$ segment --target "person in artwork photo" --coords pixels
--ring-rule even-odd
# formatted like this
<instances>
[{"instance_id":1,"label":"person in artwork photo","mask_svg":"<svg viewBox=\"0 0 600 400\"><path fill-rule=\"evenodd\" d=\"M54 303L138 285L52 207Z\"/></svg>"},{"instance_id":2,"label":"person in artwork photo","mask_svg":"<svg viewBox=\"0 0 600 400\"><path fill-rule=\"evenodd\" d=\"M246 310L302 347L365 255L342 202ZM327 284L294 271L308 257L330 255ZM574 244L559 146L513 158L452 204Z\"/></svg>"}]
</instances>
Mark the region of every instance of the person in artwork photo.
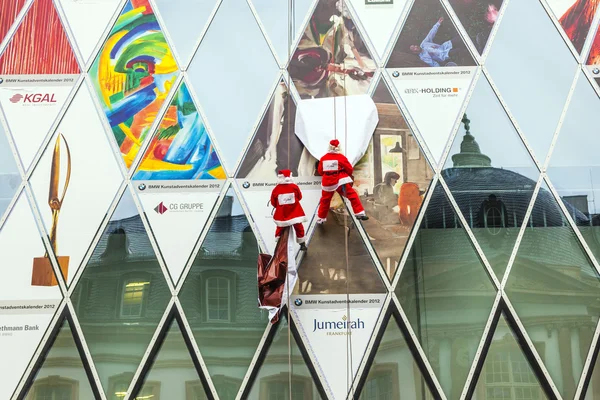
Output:
<instances>
[{"instance_id":1,"label":"person in artwork photo","mask_svg":"<svg viewBox=\"0 0 600 400\"><path fill-rule=\"evenodd\" d=\"M462 51L466 48L462 39L458 34L451 39L439 44L435 42L435 38L438 31L444 20L442 16L433 26L427 35L419 45L414 44L410 46L410 51L414 54L418 55L423 62L432 67L449 66L455 66L459 65L452 59L456 58L458 52Z\"/></svg>"}]
</instances>

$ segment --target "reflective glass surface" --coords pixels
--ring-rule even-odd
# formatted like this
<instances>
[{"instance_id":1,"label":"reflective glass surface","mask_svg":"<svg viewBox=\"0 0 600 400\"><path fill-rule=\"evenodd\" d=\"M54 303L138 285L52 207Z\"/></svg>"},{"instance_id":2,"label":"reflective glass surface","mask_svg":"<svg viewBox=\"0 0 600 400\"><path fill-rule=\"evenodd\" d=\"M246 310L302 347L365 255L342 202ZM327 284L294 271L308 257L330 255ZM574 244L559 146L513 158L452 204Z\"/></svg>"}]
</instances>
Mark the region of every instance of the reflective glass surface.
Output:
<instances>
[{"instance_id":1,"label":"reflective glass surface","mask_svg":"<svg viewBox=\"0 0 600 400\"><path fill-rule=\"evenodd\" d=\"M478 242L500 281L507 265L539 175L538 170L485 76L481 76L475 88L446 162L442 175Z\"/></svg>"},{"instance_id":2,"label":"reflective glass surface","mask_svg":"<svg viewBox=\"0 0 600 400\"><path fill-rule=\"evenodd\" d=\"M414 360L410 349L393 316L388 320L383 337L376 351L377 351L359 398L363 400L380 399L398 400L402 397L418 400L425 400L434 398L417 364Z\"/></svg>"},{"instance_id":3,"label":"reflective glass surface","mask_svg":"<svg viewBox=\"0 0 600 400\"><path fill-rule=\"evenodd\" d=\"M581 247L572 229L567 223L556 201L544 184L536 199L532 214L519 247L505 289L523 324L561 394L566 398L572 398L583 367L581 352L587 353L592 338L582 332L596 327L600 306L600 299L598 295L600 288L600 279L593 266Z\"/></svg>"},{"instance_id":4,"label":"reflective glass surface","mask_svg":"<svg viewBox=\"0 0 600 400\"><path fill-rule=\"evenodd\" d=\"M288 330L288 324L286 318L282 317L281 321L275 328L275 333L265 358L255 379L248 396L249 399L290 400L322 399L320 394L295 340Z\"/></svg>"},{"instance_id":5,"label":"reflective glass surface","mask_svg":"<svg viewBox=\"0 0 600 400\"><path fill-rule=\"evenodd\" d=\"M596 133L597 129L596 113L600 103L598 96L582 72L575 88L574 95L567 112L552 155L547 172L552 184L562 200L596 258L600 261L600 203L596 204L596 197L600 195L600 162L595 150L600 144L600 139Z\"/></svg>"},{"instance_id":6,"label":"reflective glass surface","mask_svg":"<svg viewBox=\"0 0 600 400\"><path fill-rule=\"evenodd\" d=\"M237 392L247 371L268 321L267 312L258 309L257 262L259 249L256 239L234 191L230 188L193 263L179 296L180 300L196 341L217 391Z\"/></svg>"},{"instance_id":7,"label":"reflective glass surface","mask_svg":"<svg viewBox=\"0 0 600 400\"><path fill-rule=\"evenodd\" d=\"M363 206L370 217L369 221L360 221L389 278L393 277L398 263L403 253L410 234L418 216L424 196L432 180L433 172L401 112L393 99L386 83L382 78L372 96L379 114L379 122L365 156L356 164L354 173L355 189L359 193Z\"/></svg>"},{"instance_id":8,"label":"reflective glass surface","mask_svg":"<svg viewBox=\"0 0 600 400\"><path fill-rule=\"evenodd\" d=\"M537 379L537 378L516 339L511 328L507 323L502 314L493 334L491 343L484 362L482 370L473 395L473 399L490 400L542 400L547 398Z\"/></svg>"},{"instance_id":9,"label":"reflective glass surface","mask_svg":"<svg viewBox=\"0 0 600 400\"><path fill-rule=\"evenodd\" d=\"M186 399L207 398L198 396L204 394L204 390L188 349L177 321L173 320L149 371L143 380L143 385L134 397L138 400L149 399Z\"/></svg>"},{"instance_id":10,"label":"reflective glass surface","mask_svg":"<svg viewBox=\"0 0 600 400\"><path fill-rule=\"evenodd\" d=\"M438 183L425 213L423 220L399 279L396 294L446 394L450 399L459 397L491 310L495 295L495 290L464 229L460 226L459 221L440 184Z\"/></svg>"},{"instance_id":11,"label":"reflective glass surface","mask_svg":"<svg viewBox=\"0 0 600 400\"><path fill-rule=\"evenodd\" d=\"M584 399L587 400L595 400L600 399L600 359L598 359L593 367L591 379L586 389ZM591 336L594 331L588 330L584 333ZM588 355L581 354L582 358Z\"/></svg>"},{"instance_id":12,"label":"reflective glass surface","mask_svg":"<svg viewBox=\"0 0 600 400\"><path fill-rule=\"evenodd\" d=\"M21 182L21 178L17 166L14 156L10 147L9 148L8 140L3 127L0 123L0 219L1 219L8 207L15 194L18 187Z\"/></svg>"},{"instance_id":13,"label":"reflective glass surface","mask_svg":"<svg viewBox=\"0 0 600 400\"><path fill-rule=\"evenodd\" d=\"M81 359L68 322L64 320L52 345L40 369L38 370L26 396L24 400L33 400L48 399L52 400L73 399L93 399L94 395L89 382L88 377Z\"/></svg>"},{"instance_id":14,"label":"reflective glass surface","mask_svg":"<svg viewBox=\"0 0 600 400\"><path fill-rule=\"evenodd\" d=\"M171 295L163 274L130 191L126 190L123 195L89 260L71 298L85 338L104 388L109 399L119 400L123 388L127 389L156 329Z\"/></svg>"}]
</instances>

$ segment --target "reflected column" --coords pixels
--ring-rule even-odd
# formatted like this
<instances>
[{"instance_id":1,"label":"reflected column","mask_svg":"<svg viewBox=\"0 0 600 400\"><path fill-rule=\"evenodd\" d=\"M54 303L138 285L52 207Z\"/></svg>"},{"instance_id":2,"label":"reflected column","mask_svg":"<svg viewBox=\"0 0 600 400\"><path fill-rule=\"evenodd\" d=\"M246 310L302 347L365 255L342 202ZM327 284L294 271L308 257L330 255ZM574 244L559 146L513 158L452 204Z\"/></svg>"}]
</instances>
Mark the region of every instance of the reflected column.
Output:
<instances>
[{"instance_id":1,"label":"reflected column","mask_svg":"<svg viewBox=\"0 0 600 400\"><path fill-rule=\"evenodd\" d=\"M451 340L447 337L442 337L439 342L439 358L440 374L439 378L441 386L443 387L446 393L451 393L452 387L452 345Z\"/></svg>"}]
</instances>

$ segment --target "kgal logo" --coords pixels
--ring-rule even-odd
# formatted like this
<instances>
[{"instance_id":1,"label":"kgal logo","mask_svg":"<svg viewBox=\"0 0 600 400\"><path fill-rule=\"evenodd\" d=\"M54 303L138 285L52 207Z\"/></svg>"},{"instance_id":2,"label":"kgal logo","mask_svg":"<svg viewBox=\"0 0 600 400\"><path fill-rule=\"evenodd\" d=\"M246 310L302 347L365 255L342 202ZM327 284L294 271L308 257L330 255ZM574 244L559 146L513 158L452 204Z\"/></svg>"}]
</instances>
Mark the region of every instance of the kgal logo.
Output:
<instances>
[{"instance_id":1,"label":"kgal logo","mask_svg":"<svg viewBox=\"0 0 600 400\"><path fill-rule=\"evenodd\" d=\"M23 103L32 103L36 104L41 103L56 103L55 94L53 93L28 93L24 95L17 93L12 96L9 100L13 103L17 103L22 100Z\"/></svg>"},{"instance_id":2,"label":"kgal logo","mask_svg":"<svg viewBox=\"0 0 600 400\"><path fill-rule=\"evenodd\" d=\"M329 321L319 321L316 317L313 321L314 325L313 332L322 330L327 331L327 335L347 335L349 330L365 329L365 325L364 321L358 318L354 321L347 321L347 317L344 315L340 321L331 320Z\"/></svg>"}]
</instances>

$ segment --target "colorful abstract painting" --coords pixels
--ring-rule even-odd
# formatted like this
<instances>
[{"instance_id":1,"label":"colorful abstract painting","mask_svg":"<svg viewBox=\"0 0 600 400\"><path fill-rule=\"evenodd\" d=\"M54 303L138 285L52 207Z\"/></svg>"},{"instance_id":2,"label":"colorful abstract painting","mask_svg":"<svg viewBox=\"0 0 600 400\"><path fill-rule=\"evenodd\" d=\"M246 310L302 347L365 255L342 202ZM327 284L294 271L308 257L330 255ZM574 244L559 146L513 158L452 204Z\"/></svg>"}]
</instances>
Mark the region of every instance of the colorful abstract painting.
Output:
<instances>
[{"instance_id":1,"label":"colorful abstract painting","mask_svg":"<svg viewBox=\"0 0 600 400\"><path fill-rule=\"evenodd\" d=\"M102 49L93 64L90 73L95 89L121 151L125 164L130 167L151 127L177 76L178 68L167 42L148 0L130 0L126 4Z\"/></svg>"},{"instance_id":2,"label":"colorful abstract painting","mask_svg":"<svg viewBox=\"0 0 600 400\"><path fill-rule=\"evenodd\" d=\"M201 117L193 101L186 84L183 82L171 103L157 131L154 135L133 179L138 180L202 179L226 179L225 173Z\"/></svg>"},{"instance_id":3,"label":"colorful abstract painting","mask_svg":"<svg viewBox=\"0 0 600 400\"><path fill-rule=\"evenodd\" d=\"M0 73L13 75L50 74L78 74L80 70L72 49L52 0L35 0L31 6L22 22L19 26L6 49L0 58ZM15 16L19 13L23 2L13 0L3 2L0 20L0 33L2 37L10 27Z\"/></svg>"}]
</instances>

